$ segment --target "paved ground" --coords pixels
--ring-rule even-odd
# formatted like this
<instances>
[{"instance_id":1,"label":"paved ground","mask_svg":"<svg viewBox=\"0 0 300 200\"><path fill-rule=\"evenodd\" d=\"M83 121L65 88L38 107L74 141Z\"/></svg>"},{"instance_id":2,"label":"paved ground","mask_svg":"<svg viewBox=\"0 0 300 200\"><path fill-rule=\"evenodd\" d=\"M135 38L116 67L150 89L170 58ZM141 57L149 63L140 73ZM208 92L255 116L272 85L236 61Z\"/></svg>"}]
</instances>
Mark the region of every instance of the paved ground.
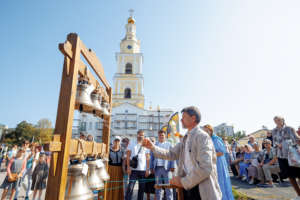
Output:
<instances>
[{"instance_id":1,"label":"paved ground","mask_svg":"<svg viewBox=\"0 0 300 200\"><path fill-rule=\"evenodd\" d=\"M276 187L274 188L261 188L254 185L250 185L246 182L242 182L242 181L235 178L231 178L232 184L232 186L236 188L239 192L246 194L248 196L257 200L289 200L296 197L296 194L291 185L283 187L278 184L275 183Z\"/></svg>"}]
</instances>

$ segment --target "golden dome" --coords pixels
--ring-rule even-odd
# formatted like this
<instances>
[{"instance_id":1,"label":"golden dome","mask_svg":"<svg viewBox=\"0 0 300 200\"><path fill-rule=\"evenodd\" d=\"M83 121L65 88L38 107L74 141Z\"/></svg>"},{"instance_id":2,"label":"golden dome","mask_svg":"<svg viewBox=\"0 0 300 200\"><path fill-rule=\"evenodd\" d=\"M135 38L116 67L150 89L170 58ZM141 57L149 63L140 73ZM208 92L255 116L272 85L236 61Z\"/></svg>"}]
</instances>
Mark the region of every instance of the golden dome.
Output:
<instances>
[{"instance_id":1,"label":"golden dome","mask_svg":"<svg viewBox=\"0 0 300 200\"><path fill-rule=\"evenodd\" d=\"M133 17L129 17L128 20L128 24L135 24L135 19Z\"/></svg>"}]
</instances>

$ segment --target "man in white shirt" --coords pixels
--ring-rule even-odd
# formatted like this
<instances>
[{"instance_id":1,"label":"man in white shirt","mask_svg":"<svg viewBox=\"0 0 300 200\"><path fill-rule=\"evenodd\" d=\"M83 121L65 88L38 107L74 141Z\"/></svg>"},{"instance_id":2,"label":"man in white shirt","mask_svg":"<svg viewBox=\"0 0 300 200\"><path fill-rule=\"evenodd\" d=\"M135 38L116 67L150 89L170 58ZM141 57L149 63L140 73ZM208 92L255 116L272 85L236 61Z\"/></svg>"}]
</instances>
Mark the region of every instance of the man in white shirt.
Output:
<instances>
[{"instance_id":1,"label":"man in white shirt","mask_svg":"<svg viewBox=\"0 0 300 200\"><path fill-rule=\"evenodd\" d=\"M158 158L155 158L153 154L151 154L150 165L151 172L155 174L156 184L169 184L169 178L168 174L174 171L174 161L170 161ZM166 132L162 130L161 129L158 133L158 142L155 143L155 145L161 148L169 150L171 148L171 144L169 142L165 141L166 137ZM155 190L156 198L158 200L163 200L162 189L157 189ZM165 191L167 200L171 200L174 198L170 189L166 188Z\"/></svg>"},{"instance_id":2,"label":"man in white shirt","mask_svg":"<svg viewBox=\"0 0 300 200\"><path fill-rule=\"evenodd\" d=\"M142 142L144 138L144 131L140 130L137 133L137 142L130 142L128 149L126 158L127 160L127 166L131 166L130 164L130 160L133 160L134 157L137 156L137 160L138 162L136 167L135 168L131 167L127 167L127 172L130 177L125 197L125 200L131 200L131 199L136 181L137 179L139 182L138 196L137 200L143 200L144 193L145 189L145 177L148 177L149 173L149 163L150 157L149 150L148 150L142 146Z\"/></svg>"}]
</instances>

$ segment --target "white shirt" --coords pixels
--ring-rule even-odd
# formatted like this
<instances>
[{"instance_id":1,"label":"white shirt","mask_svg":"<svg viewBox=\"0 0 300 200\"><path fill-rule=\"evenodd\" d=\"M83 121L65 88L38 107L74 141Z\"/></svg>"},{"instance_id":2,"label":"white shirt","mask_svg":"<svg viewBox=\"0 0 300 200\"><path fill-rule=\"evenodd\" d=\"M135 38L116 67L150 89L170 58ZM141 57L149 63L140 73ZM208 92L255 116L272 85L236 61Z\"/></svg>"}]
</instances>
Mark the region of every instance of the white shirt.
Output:
<instances>
[{"instance_id":1,"label":"white shirt","mask_svg":"<svg viewBox=\"0 0 300 200\"><path fill-rule=\"evenodd\" d=\"M143 147L141 148L140 153L139 150L141 146L140 144L137 144L137 142L133 142L129 144L128 150L132 152L131 153L130 159L138 154L138 153L139 151L138 159L138 164L137 168L131 168L131 170L146 171L146 154L149 154L149 150Z\"/></svg>"},{"instance_id":2,"label":"white shirt","mask_svg":"<svg viewBox=\"0 0 300 200\"><path fill-rule=\"evenodd\" d=\"M190 153L191 155L190 149L192 148L188 145L190 145L190 139L191 135L190 132L192 132L196 127L194 128L190 131L186 133L187 135L185 146L185 148L184 155L185 153L184 160L184 170L186 174L189 174L193 169L193 164L191 160Z\"/></svg>"}]
</instances>

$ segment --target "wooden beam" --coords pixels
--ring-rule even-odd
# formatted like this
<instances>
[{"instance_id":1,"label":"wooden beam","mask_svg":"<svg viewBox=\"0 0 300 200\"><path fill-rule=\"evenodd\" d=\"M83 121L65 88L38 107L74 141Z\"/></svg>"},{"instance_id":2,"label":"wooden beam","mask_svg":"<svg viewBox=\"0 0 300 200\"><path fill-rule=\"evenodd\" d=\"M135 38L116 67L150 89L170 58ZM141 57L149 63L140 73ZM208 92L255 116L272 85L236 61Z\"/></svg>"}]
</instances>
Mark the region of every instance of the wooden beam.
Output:
<instances>
[{"instance_id":1,"label":"wooden beam","mask_svg":"<svg viewBox=\"0 0 300 200\"><path fill-rule=\"evenodd\" d=\"M87 49L83 42L81 41L80 40L81 52L82 54L86 60L93 69L104 85L107 89L110 89L111 87L106 79L104 72L104 70L101 63L94 52L90 49Z\"/></svg>"},{"instance_id":2,"label":"wooden beam","mask_svg":"<svg viewBox=\"0 0 300 200\"><path fill-rule=\"evenodd\" d=\"M46 144L45 143L43 147L45 151L57 152L61 151L61 142L59 141L51 141L50 143Z\"/></svg>"}]
</instances>

